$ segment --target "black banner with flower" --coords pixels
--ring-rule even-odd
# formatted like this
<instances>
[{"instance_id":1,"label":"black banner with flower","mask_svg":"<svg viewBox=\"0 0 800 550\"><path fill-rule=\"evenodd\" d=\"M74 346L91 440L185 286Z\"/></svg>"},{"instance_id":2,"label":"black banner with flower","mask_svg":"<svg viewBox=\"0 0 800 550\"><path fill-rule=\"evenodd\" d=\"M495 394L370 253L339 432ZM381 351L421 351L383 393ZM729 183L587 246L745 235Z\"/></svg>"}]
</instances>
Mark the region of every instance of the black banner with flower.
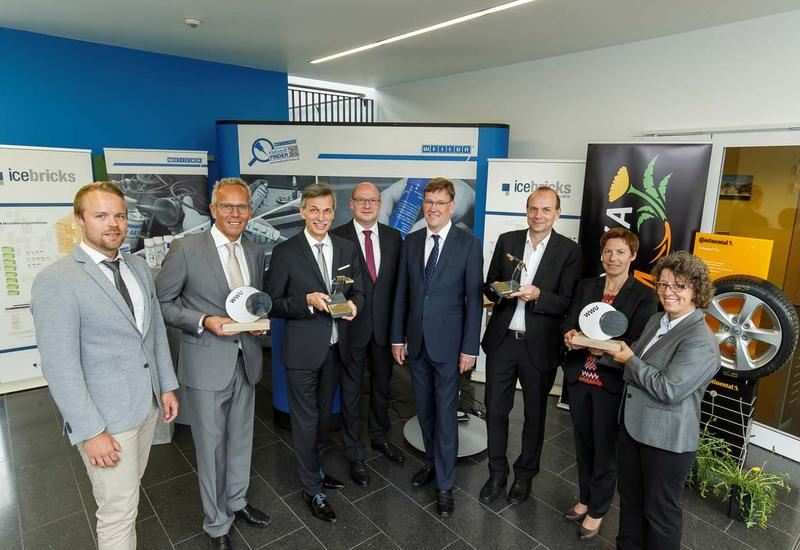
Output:
<instances>
[{"instance_id":1,"label":"black banner with flower","mask_svg":"<svg viewBox=\"0 0 800 550\"><path fill-rule=\"evenodd\" d=\"M651 279L649 272L659 258L677 250L691 250L694 234L700 227L711 152L711 144L590 144L588 148L579 240L583 254L584 276L589 277L601 274L599 239L607 229L618 226L627 227L640 238L639 252L633 265L635 277L643 282L649 283Z\"/></svg>"}]
</instances>

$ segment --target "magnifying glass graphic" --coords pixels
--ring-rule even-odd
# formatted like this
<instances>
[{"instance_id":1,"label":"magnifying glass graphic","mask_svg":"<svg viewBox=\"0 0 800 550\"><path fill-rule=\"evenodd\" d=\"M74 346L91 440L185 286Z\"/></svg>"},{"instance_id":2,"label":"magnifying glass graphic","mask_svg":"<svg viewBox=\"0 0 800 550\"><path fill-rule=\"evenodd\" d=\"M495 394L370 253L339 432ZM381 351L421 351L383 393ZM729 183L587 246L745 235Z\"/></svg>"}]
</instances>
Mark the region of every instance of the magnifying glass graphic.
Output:
<instances>
[{"instance_id":1,"label":"magnifying glass graphic","mask_svg":"<svg viewBox=\"0 0 800 550\"><path fill-rule=\"evenodd\" d=\"M257 162L268 162L270 159L270 152L274 147L270 140L263 138L259 138L253 142L251 149L252 155L252 159L249 161L248 166L252 166ZM268 145L268 148L264 145Z\"/></svg>"}]
</instances>

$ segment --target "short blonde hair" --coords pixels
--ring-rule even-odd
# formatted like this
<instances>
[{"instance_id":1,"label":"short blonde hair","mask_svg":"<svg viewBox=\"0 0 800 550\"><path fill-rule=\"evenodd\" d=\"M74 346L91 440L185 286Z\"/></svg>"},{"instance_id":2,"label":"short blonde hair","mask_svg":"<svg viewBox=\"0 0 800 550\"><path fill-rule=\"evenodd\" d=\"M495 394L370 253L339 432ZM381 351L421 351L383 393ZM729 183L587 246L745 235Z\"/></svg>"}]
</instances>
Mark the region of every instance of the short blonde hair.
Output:
<instances>
[{"instance_id":1,"label":"short blonde hair","mask_svg":"<svg viewBox=\"0 0 800 550\"><path fill-rule=\"evenodd\" d=\"M82 216L83 208L83 204L82 203L85 196L94 191L100 191L110 193L116 195L124 201L125 197L121 189L112 183L107 181L97 181L85 185L79 189L74 198L73 203L73 211L76 216Z\"/></svg>"},{"instance_id":2,"label":"short blonde hair","mask_svg":"<svg viewBox=\"0 0 800 550\"><path fill-rule=\"evenodd\" d=\"M234 177L229 177L218 180L214 185L211 196L211 204L216 206L219 189L226 186L236 186L241 188L246 192L248 205L250 204L252 199L251 189L247 183L240 178Z\"/></svg>"}]
</instances>

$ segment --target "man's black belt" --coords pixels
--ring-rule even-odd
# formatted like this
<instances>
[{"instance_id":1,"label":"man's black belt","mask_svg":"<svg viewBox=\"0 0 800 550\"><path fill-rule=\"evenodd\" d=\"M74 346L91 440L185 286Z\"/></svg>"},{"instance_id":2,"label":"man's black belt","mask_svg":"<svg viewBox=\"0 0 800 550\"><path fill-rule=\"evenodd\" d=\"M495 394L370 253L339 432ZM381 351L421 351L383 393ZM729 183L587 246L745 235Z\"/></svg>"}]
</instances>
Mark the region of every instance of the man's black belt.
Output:
<instances>
[{"instance_id":1,"label":"man's black belt","mask_svg":"<svg viewBox=\"0 0 800 550\"><path fill-rule=\"evenodd\" d=\"M508 335L514 339L517 340L525 340L526 338L526 332L522 331L510 330L509 328L508 333Z\"/></svg>"}]
</instances>

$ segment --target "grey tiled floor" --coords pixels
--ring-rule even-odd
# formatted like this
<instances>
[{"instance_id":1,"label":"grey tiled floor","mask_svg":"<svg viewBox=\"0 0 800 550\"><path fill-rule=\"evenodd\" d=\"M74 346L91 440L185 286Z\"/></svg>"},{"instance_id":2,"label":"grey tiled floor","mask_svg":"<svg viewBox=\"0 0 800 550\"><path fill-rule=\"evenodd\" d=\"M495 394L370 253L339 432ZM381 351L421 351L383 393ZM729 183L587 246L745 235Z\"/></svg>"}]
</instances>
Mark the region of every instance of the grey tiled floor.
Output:
<instances>
[{"instance_id":1,"label":"grey tiled floor","mask_svg":"<svg viewBox=\"0 0 800 550\"><path fill-rule=\"evenodd\" d=\"M295 471L289 433L272 420L269 372L257 389L255 434L249 502L270 513L274 521L266 530L256 530L236 522L231 534L239 549L368 549L411 548L415 550L511 549L613 548L619 513L616 503L605 520L600 537L589 543L579 543L575 526L564 521L561 514L578 496L572 432L569 415L550 404L541 473L533 481L533 497L521 506L510 506L501 498L487 508L476 499L487 474L485 453L459 461L457 471L456 514L444 522L436 516L434 491L430 488L412 489L408 481L421 464L422 456L402 442L402 420L414 412L407 369L397 369L393 384L393 441L407 451L407 462L400 466L369 450L367 460L372 482L366 489L348 483L344 490L329 495L340 520L336 525L325 524L312 517L303 504ZM0 397L0 549L94 549L94 503L85 470L76 451L61 436L59 416L46 388ZM153 447L142 486L137 528L140 550L205 548L206 538L201 529L202 519L191 434L186 426L178 426L172 443ZM771 456L767 468L791 472L795 490L782 498L767 530L749 529L726 518L724 503L701 498L691 490L684 491L684 548L751 548L777 550L796 548L800 537L800 465ZM341 451L338 433L333 433L324 464L331 473L348 482L348 464ZM510 427L510 454L513 458L519 450L522 414L519 391ZM751 448L749 462L759 465L768 455L761 449Z\"/></svg>"}]
</instances>

